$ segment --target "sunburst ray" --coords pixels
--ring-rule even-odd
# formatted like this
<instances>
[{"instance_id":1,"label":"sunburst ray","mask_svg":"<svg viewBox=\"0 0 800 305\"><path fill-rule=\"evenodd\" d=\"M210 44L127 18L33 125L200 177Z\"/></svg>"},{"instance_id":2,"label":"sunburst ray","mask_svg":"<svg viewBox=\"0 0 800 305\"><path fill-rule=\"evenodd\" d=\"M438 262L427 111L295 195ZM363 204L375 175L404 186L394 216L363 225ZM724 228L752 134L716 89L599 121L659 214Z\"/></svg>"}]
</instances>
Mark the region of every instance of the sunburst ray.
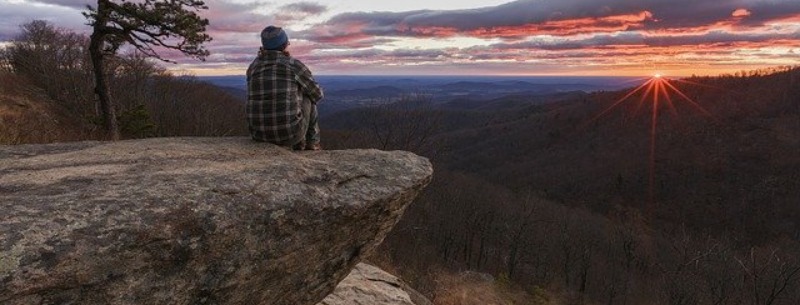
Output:
<instances>
[{"instance_id":1,"label":"sunburst ray","mask_svg":"<svg viewBox=\"0 0 800 305\"><path fill-rule=\"evenodd\" d=\"M651 118L649 134L650 138L648 165L649 174L648 177L648 201L646 207L646 211L650 214L654 209L656 205L656 163L657 141L659 126L660 108L666 108L675 117L680 117L676 103L680 101L684 101L703 115L717 121L712 114L697 102L671 83L678 82L707 87L714 87L690 81L678 80L672 80L657 74L629 92L596 115L592 117L589 121L579 126L581 128L605 116L610 112L629 99L640 93L642 94L637 103L633 115L638 115L644 106L646 101L650 101L652 108L649 115ZM673 94L677 95L680 98L674 98Z\"/></svg>"},{"instance_id":2,"label":"sunburst ray","mask_svg":"<svg viewBox=\"0 0 800 305\"><path fill-rule=\"evenodd\" d=\"M653 80L651 79L630 92L607 108L586 122L580 125L579 128L580 129L584 128L595 121L596 121L624 102L629 98L653 82Z\"/></svg>"},{"instance_id":3,"label":"sunburst ray","mask_svg":"<svg viewBox=\"0 0 800 305\"><path fill-rule=\"evenodd\" d=\"M665 82L665 86L666 85L681 97L703 114L711 118L716 120L713 115L699 104L685 94L680 90L673 85L668 82Z\"/></svg>"},{"instance_id":4,"label":"sunburst ray","mask_svg":"<svg viewBox=\"0 0 800 305\"><path fill-rule=\"evenodd\" d=\"M667 90L667 86L664 84L668 82L664 80L663 80L659 82L659 88L664 97L665 97L666 103L672 115L673 114L676 118L678 115L678 113L672 99Z\"/></svg>"}]
</instances>

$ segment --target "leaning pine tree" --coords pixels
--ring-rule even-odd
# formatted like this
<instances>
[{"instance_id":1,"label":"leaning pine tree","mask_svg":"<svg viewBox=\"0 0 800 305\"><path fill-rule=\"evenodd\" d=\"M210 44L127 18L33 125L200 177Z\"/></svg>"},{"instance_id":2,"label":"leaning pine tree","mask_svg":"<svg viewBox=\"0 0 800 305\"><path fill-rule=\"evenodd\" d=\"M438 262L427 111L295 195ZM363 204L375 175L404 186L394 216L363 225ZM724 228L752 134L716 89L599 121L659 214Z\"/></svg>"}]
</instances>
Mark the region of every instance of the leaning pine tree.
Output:
<instances>
[{"instance_id":1,"label":"leaning pine tree","mask_svg":"<svg viewBox=\"0 0 800 305\"><path fill-rule=\"evenodd\" d=\"M208 8L202 0L139 0L135 1L123 0L116 2L109 0L98 0L96 9L90 5L84 15L89 21L93 29L90 39L89 53L92 61L95 80L95 92L99 100L105 129L110 140L119 140L119 133L114 106L104 72L104 60L106 56L112 56L125 44L129 44L146 56L167 62L171 62L157 53L157 48L177 50L188 56L203 60L210 53L201 45L212 38L205 33L208 20L200 17L197 12Z\"/></svg>"}]
</instances>

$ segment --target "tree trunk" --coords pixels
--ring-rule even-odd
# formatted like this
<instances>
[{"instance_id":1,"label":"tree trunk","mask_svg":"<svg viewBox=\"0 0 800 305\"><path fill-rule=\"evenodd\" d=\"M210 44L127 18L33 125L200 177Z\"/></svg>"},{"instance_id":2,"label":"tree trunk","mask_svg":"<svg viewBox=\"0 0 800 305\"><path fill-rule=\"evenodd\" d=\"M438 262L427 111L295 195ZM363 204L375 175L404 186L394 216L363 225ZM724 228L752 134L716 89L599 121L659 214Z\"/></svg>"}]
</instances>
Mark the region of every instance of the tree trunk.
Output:
<instances>
[{"instance_id":1,"label":"tree trunk","mask_svg":"<svg viewBox=\"0 0 800 305\"><path fill-rule=\"evenodd\" d=\"M103 46L106 34L105 28L108 16L107 0L98 0L97 16L93 28L93 32L90 38L90 43L89 50L93 68L95 83L95 93L97 96L100 104L106 136L108 140L116 141L120 138L115 111L111 98L108 85L105 78L104 69L104 61Z\"/></svg>"},{"instance_id":2,"label":"tree trunk","mask_svg":"<svg viewBox=\"0 0 800 305\"><path fill-rule=\"evenodd\" d=\"M514 276L514 272L516 268L517 263L517 259L518 243L516 240L511 246L511 248L508 256L508 260L506 266L506 272L509 276L510 277Z\"/></svg>"}]
</instances>

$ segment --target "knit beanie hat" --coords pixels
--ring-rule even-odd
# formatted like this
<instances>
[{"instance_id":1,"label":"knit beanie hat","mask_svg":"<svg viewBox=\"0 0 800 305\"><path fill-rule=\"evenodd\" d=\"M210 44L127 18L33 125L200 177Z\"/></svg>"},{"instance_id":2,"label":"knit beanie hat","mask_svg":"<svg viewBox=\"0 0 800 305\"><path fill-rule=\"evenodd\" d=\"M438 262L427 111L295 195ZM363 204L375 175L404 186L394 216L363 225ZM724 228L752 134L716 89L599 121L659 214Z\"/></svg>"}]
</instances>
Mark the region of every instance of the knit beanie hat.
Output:
<instances>
[{"instance_id":1,"label":"knit beanie hat","mask_svg":"<svg viewBox=\"0 0 800 305\"><path fill-rule=\"evenodd\" d=\"M262 30L261 35L261 39L263 48L267 50L277 50L286 43L288 42L288 37L286 33L282 28L273 26L268 26Z\"/></svg>"}]
</instances>

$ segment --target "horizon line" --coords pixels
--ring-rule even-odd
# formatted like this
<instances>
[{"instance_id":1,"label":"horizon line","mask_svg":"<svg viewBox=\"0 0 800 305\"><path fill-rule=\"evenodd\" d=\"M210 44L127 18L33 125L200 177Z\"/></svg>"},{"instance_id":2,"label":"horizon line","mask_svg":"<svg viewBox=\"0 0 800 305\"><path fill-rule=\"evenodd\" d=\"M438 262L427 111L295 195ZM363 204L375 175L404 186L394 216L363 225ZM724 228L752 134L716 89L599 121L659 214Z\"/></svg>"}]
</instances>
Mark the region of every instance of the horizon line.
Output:
<instances>
[{"instance_id":1,"label":"horizon line","mask_svg":"<svg viewBox=\"0 0 800 305\"><path fill-rule=\"evenodd\" d=\"M577 75L579 74L571 75L520 75L498 74L482 74L478 75L454 74L437 74L433 75L429 74L315 74L315 76L355 77L550 77L554 78L563 77L574 77L597 78L647 78L654 77L651 75L640 75L636 76L632 75ZM223 74L219 75L187 75L185 76L204 77L233 77L235 76L246 77L246 74ZM669 77L668 75L664 77Z\"/></svg>"}]
</instances>

